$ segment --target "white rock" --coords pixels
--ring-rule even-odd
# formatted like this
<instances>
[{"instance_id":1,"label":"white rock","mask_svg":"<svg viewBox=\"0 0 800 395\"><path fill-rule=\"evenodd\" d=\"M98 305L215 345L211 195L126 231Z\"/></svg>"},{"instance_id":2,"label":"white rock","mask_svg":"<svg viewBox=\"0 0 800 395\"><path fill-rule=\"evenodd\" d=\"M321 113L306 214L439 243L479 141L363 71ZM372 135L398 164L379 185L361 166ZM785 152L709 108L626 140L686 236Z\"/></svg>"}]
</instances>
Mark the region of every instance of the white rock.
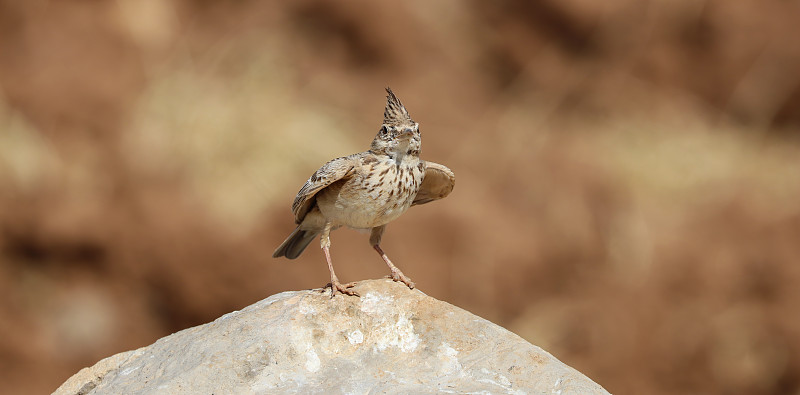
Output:
<instances>
[{"instance_id":1,"label":"white rock","mask_svg":"<svg viewBox=\"0 0 800 395\"><path fill-rule=\"evenodd\" d=\"M64 383L54 394L211 394L340 393L344 394L385 393L397 394L418 393L565 394L608 394L603 388L541 349L500 327L460 309L389 280L370 280L359 283L355 288L363 297L339 295L332 299L328 290L323 293L318 290L286 292L269 297L234 314L228 314L213 322L170 335L147 347L115 355L79 372Z\"/></svg>"}]
</instances>

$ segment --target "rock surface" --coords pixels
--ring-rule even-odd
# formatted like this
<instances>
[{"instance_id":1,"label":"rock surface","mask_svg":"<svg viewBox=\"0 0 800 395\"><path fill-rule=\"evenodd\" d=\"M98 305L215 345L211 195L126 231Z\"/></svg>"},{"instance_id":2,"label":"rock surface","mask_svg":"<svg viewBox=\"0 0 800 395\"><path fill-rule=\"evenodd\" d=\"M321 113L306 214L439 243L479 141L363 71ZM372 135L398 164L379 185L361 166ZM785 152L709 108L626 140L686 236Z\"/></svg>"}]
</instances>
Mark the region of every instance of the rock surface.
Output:
<instances>
[{"instance_id":1,"label":"rock surface","mask_svg":"<svg viewBox=\"0 0 800 395\"><path fill-rule=\"evenodd\" d=\"M607 394L603 388L546 352L501 327L461 309L389 280L370 280L359 283L355 288L361 298L339 295L332 299L328 290L293 291L277 294L239 311L224 315L213 322L184 330L161 339L149 346L115 355L77 373L56 390L55 394L209 394L340 393L344 394L397 393Z\"/></svg>"}]
</instances>

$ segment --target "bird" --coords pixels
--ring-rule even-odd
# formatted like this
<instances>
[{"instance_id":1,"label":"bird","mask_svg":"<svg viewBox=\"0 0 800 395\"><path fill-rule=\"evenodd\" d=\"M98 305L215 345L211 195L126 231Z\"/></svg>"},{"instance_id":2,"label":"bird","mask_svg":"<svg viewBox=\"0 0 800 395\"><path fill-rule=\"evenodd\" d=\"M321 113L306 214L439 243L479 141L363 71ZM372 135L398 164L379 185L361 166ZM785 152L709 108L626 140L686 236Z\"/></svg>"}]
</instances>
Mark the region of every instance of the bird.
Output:
<instances>
[{"instance_id":1,"label":"bird","mask_svg":"<svg viewBox=\"0 0 800 395\"><path fill-rule=\"evenodd\" d=\"M380 246L381 239L388 223L398 218L412 206L424 204L447 197L454 188L455 175L447 166L420 159L421 133L418 123L413 120L405 107L388 86L383 122L367 151L333 159L323 165L311 175L296 195L292 205L296 228L274 252L273 257L297 258L316 236L320 235L320 244L325 256L330 274L331 299L338 293L355 296L359 296L352 288L356 283L341 284L336 276L330 256L330 232L343 226L355 229L370 231L369 243L391 270L391 279L405 284L412 290L416 284L395 266Z\"/></svg>"}]
</instances>

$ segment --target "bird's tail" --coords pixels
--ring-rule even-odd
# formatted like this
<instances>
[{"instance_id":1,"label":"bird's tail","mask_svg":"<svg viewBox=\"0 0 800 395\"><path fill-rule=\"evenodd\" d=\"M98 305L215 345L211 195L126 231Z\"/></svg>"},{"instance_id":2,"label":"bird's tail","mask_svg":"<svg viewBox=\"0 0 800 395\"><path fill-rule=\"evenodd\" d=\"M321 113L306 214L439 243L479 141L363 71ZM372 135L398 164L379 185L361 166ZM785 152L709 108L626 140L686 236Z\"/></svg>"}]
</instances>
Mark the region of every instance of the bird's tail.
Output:
<instances>
[{"instance_id":1,"label":"bird's tail","mask_svg":"<svg viewBox=\"0 0 800 395\"><path fill-rule=\"evenodd\" d=\"M306 230L301 230L299 225L276 250L273 254L274 258L285 256L289 259L295 259L303 252L308 245L319 233L314 231Z\"/></svg>"}]
</instances>

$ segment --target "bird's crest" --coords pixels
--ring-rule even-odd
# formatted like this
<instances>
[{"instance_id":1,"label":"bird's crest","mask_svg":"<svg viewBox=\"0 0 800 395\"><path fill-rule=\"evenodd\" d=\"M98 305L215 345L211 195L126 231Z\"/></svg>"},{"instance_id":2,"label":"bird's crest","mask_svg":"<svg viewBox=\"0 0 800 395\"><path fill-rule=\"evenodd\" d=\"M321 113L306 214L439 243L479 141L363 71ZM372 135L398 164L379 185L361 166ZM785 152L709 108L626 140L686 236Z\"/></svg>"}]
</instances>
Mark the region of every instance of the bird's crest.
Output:
<instances>
[{"instance_id":1,"label":"bird's crest","mask_svg":"<svg viewBox=\"0 0 800 395\"><path fill-rule=\"evenodd\" d=\"M387 94L387 101L384 113L384 124L389 125L414 124L413 120L406 109L389 87L386 88Z\"/></svg>"}]
</instances>

